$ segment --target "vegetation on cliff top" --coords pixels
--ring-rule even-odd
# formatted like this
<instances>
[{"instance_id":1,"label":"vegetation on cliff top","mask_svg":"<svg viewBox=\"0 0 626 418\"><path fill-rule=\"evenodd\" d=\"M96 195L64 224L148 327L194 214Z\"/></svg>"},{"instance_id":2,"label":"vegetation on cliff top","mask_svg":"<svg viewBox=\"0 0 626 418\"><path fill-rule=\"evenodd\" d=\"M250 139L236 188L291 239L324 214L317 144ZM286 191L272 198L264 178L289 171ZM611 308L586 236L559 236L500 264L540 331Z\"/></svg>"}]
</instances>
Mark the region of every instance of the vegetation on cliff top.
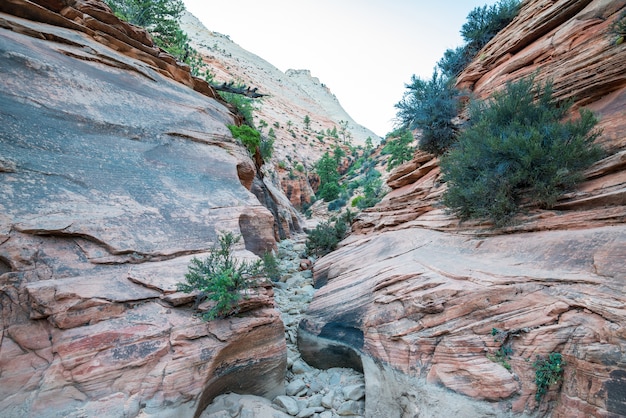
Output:
<instances>
[{"instance_id":1,"label":"vegetation on cliff top","mask_svg":"<svg viewBox=\"0 0 626 418\"><path fill-rule=\"evenodd\" d=\"M456 49L448 49L433 71L433 76L427 81L413 75L410 83L405 86L407 90L400 101L395 105L397 109L396 118L400 128L421 130L422 134L418 147L422 150L440 156L457 141L457 129L452 119L457 116L460 107L459 100L460 93L454 88L455 78L472 60L481 49L502 29L512 21L519 11L521 2L517 0L503 0L491 6L477 7L468 14L467 19L461 30L461 34L466 44Z\"/></svg>"},{"instance_id":2,"label":"vegetation on cliff top","mask_svg":"<svg viewBox=\"0 0 626 418\"><path fill-rule=\"evenodd\" d=\"M185 7L182 0L105 0L117 17L132 24L145 28L151 35L155 44L172 55L178 60L190 66L192 75L205 78L209 83L212 79L212 74L208 66L204 64L198 52L190 46L188 37L180 27L180 19Z\"/></svg>"},{"instance_id":3,"label":"vegetation on cliff top","mask_svg":"<svg viewBox=\"0 0 626 418\"><path fill-rule=\"evenodd\" d=\"M593 129L597 121L589 111L582 111L577 119L563 121L572 106L568 103L558 103L552 97L551 85L535 86L533 77L508 84L505 89L484 102L470 102L468 126L463 130L452 121L460 111L460 93L454 87L455 77L474 58L478 51L516 16L520 7L519 0L502 0L495 5L475 8L468 16L461 32L466 44L458 50L447 50L430 80L422 80L414 76L397 108L397 120L402 128L420 130L422 135L418 145L420 149L441 156L442 178L448 186L442 202L461 219L488 219L498 226L508 225L524 204L552 208L559 195L582 179L582 172L600 157L602 151L593 144L599 133Z\"/></svg>"},{"instance_id":4,"label":"vegetation on cliff top","mask_svg":"<svg viewBox=\"0 0 626 418\"><path fill-rule=\"evenodd\" d=\"M467 19L460 32L465 44L455 49L449 49L445 51L444 55L437 65L445 77L450 79L458 76L461 72L474 58L477 54L492 38L512 21L518 13L521 5L521 0L502 0L491 6L476 7L468 14Z\"/></svg>"}]
</instances>

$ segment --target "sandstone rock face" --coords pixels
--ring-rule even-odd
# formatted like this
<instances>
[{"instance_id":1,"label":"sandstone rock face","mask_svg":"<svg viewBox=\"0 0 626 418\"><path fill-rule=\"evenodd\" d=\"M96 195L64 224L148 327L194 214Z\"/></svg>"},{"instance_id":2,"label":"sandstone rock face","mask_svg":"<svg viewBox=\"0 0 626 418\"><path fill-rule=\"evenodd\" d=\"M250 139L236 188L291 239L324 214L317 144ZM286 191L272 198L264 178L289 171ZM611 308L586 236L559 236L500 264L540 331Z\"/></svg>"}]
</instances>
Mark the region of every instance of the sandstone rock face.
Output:
<instances>
[{"instance_id":1,"label":"sandstone rock face","mask_svg":"<svg viewBox=\"0 0 626 418\"><path fill-rule=\"evenodd\" d=\"M286 353L283 324L274 306L272 286L262 282L247 296L241 317L207 323L194 316L188 304L194 297L176 292L176 283L182 281L192 256L203 257L223 230L243 235L236 255L250 259L276 246L273 214L249 191L257 177L254 163L225 126L236 121L226 106L213 98L214 92L164 53L153 47L145 32L118 21L100 1L31 2L12 0L0 4L0 29L0 173L0 303L2 327L0 342L0 414L4 417L41 416L197 416L215 396L227 391L240 391L273 397L283 393Z\"/></svg>"},{"instance_id":2,"label":"sandstone rock face","mask_svg":"<svg viewBox=\"0 0 626 418\"><path fill-rule=\"evenodd\" d=\"M574 113L581 105L592 110L599 120L597 127L604 132L597 142L607 151L608 156L586 172L586 181L577 190L562 196L554 211L538 211L530 208L530 214L519 221L517 225L499 232L508 232L565 229L620 224L626 220L626 124L623 117L626 100L626 75L622 69L626 60L626 46L616 44L610 29L626 6L626 2L596 0L548 2L540 0L525 1L517 18L491 41L459 77L458 88L471 90L474 96L484 98L510 81L534 74L540 83L552 79L555 98L574 100ZM439 181L438 161L419 151L413 160L396 169L387 183L394 190L375 208L364 211L354 227L356 231L364 232L417 226L441 230L493 233L471 221L459 226L456 219L446 216L438 201L446 186Z\"/></svg>"},{"instance_id":3,"label":"sandstone rock face","mask_svg":"<svg viewBox=\"0 0 626 418\"><path fill-rule=\"evenodd\" d=\"M415 385L422 387L422 381L443 386L472 398L493 402L493 413L529 413L556 403L555 416L568 416L572 409L587 415L624 414L622 373L626 370L626 360L623 355L626 339L623 324L626 313L623 281L626 277L623 262L626 251L626 228L622 225L571 231L548 231L481 238L415 228L354 237L352 241L315 264L316 293L300 329L301 349L304 359L318 366L353 366L358 355L369 359L370 367L364 367L367 382L380 382L379 371L389 366L416 380ZM567 363L561 392L554 387L542 404L535 403L534 363L536 355L561 352ZM510 371L487 356L496 357L502 343L491 334L493 328L511 333ZM384 401L368 391L366 409ZM387 395L392 403L401 397L400 392Z\"/></svg>"},{"instance_id":4,"label":"sandstone rock face","mask_svg":"<svg viewBox=\"0 0 626 418\"><path fill-rule=\"evenodd\" d=\"M465 416L626 416L625 385L626 365L625 300L626 220L626 127L624 116L626 46L617 44L608 30L626 6L624 1L556 1L533 0L524 2L519 16L481 51L478 58L459 76L459 85L484 98L505 83L536 72L539 80L553 79L555 96L575 100L575 107L586 106L597 114L603 134L599 141L609 154L586 172L586 180L577 189L563 196L551 211L528 208L514 225L500 230L479 222L460 223L439 204L445 185L441 182L437 159L421 152L391 173L387 184L393 189L378 206L365 210L353 225L353 233L337 251L319 260L314 267L317 291L299 330L303 358L319 366L353 365L362 367L366 376L366 415L375 416L380 411L392 411L389 416L420 415L445 416L463 409ZM566 362L562 384L553 385L540 403L535 400L535 359L553 352L561 353ZM440 387L452 390L441 403ZM511 350L510 358L501 355L503 347Z\"/></svg>"}]
</instances>

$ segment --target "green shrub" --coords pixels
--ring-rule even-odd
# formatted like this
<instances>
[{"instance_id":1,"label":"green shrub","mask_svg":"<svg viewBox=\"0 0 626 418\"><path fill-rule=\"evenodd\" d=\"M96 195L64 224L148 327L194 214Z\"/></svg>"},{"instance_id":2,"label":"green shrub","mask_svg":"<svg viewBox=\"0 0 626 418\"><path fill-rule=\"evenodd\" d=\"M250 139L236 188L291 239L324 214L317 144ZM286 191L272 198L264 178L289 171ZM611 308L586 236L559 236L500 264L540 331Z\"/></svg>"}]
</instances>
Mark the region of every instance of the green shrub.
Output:
<instances>
[{"instance_id":1,"label":"green shrub","mask_svg":"<svg viewBox=\"0 0 626 418\"><path fill-rule=\"evenodd\" d=\"M601 156L601 150L592 143L600 133L593 130L596 120L589 111L581 110L579 119L563 121L571 105L567 103L557 103L552 97L551 85L535 86L532 77L507 85L504 91L496 93L490 101L473 105L470 110L471 126L460 135L458 145L440 159L443 178L448 187L443 199L444 204L463 220L489 218L497 227L508 224L524 202L549 209L563 191L574 186L582 177L581 173Z\"/></svg>"},{"instance_id":2,"label":"green shrub","mask_svg":"<svg viewBox=\"0 0 626 418\"><path fill-rule=\"evenodd\" d=\"M192 75L203 78L208 82L212 81L213 75L196 50L190 46L189 39L180 26L180 18L185 8L183 0L105 0L116 16L121 19L138 26L145 28L151 35L155 44L172 55L179 61L186 63L190 66Z\"/></svg>"},{"instance_id":3,"label":"green shrub","mask_svg":"<svg viewBox=\"0 0 626 418\"><path fill-rule=\"evenodd\" d=\"M384 155L389 154L390 156L387 167L387 171L390 171L397 166L401 165L403 163L412 159L414 154L414 148L410 145L414 139L412 133L408 131L404 131L398 138L388 139L381 153ZM363 172L367 172L372 166L368 164L363 164ZM376 163L372 160L374 164Z\"/></svg>"},{"instance_id":4,"label":"green shrub","mask_svg":"<svg viewBox=\"0 0 626 418\"><path fill-rule=\"evenodd\" d=\"M202 314L203 319L208 320L230 316L239 312L237 306L242 297L243 293L253 285L253 278L261 274L261 262L250 263L245 261L241 262L232 257L232 248L241 238L230 232L219 235L219 244L214 246L209 252L208 256L203 260L194 257L191 261L185 276L186 283L177 283L178 290L187 293L198 292L196 307L204 300L208 299L216 302L212 308Z\"/></svg>"},{"instance_id":5,"label":"green shrub","mask_svg":"<svg viewBox=\"0 0 626 418\"><path fill-rule=\"evenodd\" d=\"M394 106L398 109L396 117L406 129L419 129L423 132L419 144L420 150L439 155L446 151L456 140L456 129L451 120L457 116L459 106L458 93L450 80L434 71L431 79L426 81L413 76L411 84L406 86L408 90L400 102Z\"/></svg>"},{"instance_id":6,"label":"green shrub","mask_svg":"<svg viewBox=\"0 0 626 418\"><path fill-rule=\"evenodd\" d=\"M306 254L321 257L335 250L339 242L344 239L348 231L348 228L352 220L352 213L348 209L346 213L335 220L331 220L319 223L315 229L309 232L306 242Z\"/></svg>"},{"instance_id":7,"label":"green shrub","mask_svg":"<svg viewBox=\"0 0 626 418\"><path fill-rule=\"evenodd\" d=\"M563 362L561 353L549 353L548 358L538 355L536 360L533 364L535 370L535 381L537 388L535 398L538 403L548 391L549 387L561 381L563 376L563 367L565 366L565 362Z\"/></svg>"},{"instance_id":8,"label":"green shrub","mask_svg":"<svg viewBox=\"0 0 626 418\"><path fill-rule=\"evenodd\" d=\"M438 66L447 78L454 78L469 64L476 55L494 36L511 22L518 13L522 2L518 0L503 0L491 6L476 7L469 13L461 30L461 34L465 42L464 45L455 49L449 49L444 53L444 57L439 61Z\"/></svg>"},{"instance_id":9,"label":"green shrub","mask_svg":"<svg viewBox=\"0 0 626 418\"><path fill-rule=\"evenodd\" d=\"M467 44L477 51L489 42L496 34L510 23L518 13L520 8L521 2L518 0L502 0L491 6L476 7L468 14L466 22L462 27L461 31L461 35Z\"/></svg>"},{"instance_id":10,"label":"green shrub","mask_svg":"<svg viewBox=\"0 0 626 418\"><path fill-rule=\"evenodd\" d=\"M364 197L356 203L359 209L363 209L375 206L384 196L383 186L383 182L381 178L381 174L376 170L372 168L367 174L364 180L363 189Z\"/></svg>"},{"instance_id":11,"label":"green shrub","mask_svg":"<svg viewBox=\"0 0 626 418\"><path fill-rule=\"evenodd\" d=\"M351 205L353 207L358 207L359 203L365 198L363 195L361 195L356 197L352 200Z\"/></svg>"},{"instance_id":12,"label":"green shrub","mask_svg":"<svg viewBox=\"0 0 626 418\"><path fill-rule=\"evenodd\" d=\"M264 162L268 162L271 158L273 154L274 148L275 136L271 135L271 128L270 133L267 137L262 135L260 138L260 143L259 148L261 156Z\"/></svg>"},{"instance_id":13,"label":"green shrub","mask_svg":"<svg viewBox=\"0 0 626 418\"><path fill-rule=\"evenodd\" d=\"M265 252L262 258L263 270L264 274L272 280L277 282L280 278L281 274L279 266L278 261L273 252Z\"/></svg>"},{"instance_id":14,"label":"green shrub","mask_svg":"<svg viewBox=\"0 0 626 418\"><path fill-rule=\"evenodd\" d=\"M337 211L344 207L348 201L344 198L340 197L328 203L328 210L331 211Z\"/></svg>"},{"instance_id":15,"label":"green shrub","mask_svg":"<svg viewBox=\"0 0 626 418\"><path fill-rule=\"evenodd\" d=\"M463 45L454 49L448 49L445 51L443 56L437 64L437 68L441 70L443 76L447 77L449 79L455 79L469 64L472 60L474 56L467 46Z\"/></svg>"},{"instance_id":16,"label":"green shrub","mask_svg":"<svg viewBox=\"0 0 626 418\"><path fill-rule=\"evenodd\" d=\"M623 43L626 36L626 10L623 10L618 19L615 21L611 27L611 32L616 35L615 44L619 45Z\"/></svg>"},{"instance_id":17,"label":"green shrub","mask_svg":"<svg viewBox=\"0 0 626 418\"><path fill-rule=\"evenodd\" d=\"M244 119L245 124L249 125L250 127L254 127L253 116L254 107L254 103L253 99L241 94L232 93L228 92L218 91L218 94L227 102L234 106ZM235 88L239 87L243 87L243 85L234 85Z\"/></svg>"},{"instance_id":18,"label":"green shrub","mask_svg":"<svg viewBox=\"0 0 626 418\"><path fill-rule=\"evenodd\" d=\"M501 331L496 328L492 328L491 335L494 336L494 342L500 342L501 344L500 348L493 354L487 354L487 358L492 361L500 364L509 371L511 371L511 366L508 361L513 353L513 350L511 346L510 333L506 331Z\"/></svg>"},{"instance_id":19,"label":"green shrub","mask_svg":"<svg viewBox=\"0 0 626 418\"><path fill-rule=\"evenodd\" d=\"M234 137L240 140L247 149L250 155L255 155L257 147L260 147L261 143L261 136L259 132L249 126L245 125L238 126L234 125L228 125L228 127Z\"/></svg>"}]
</instances>

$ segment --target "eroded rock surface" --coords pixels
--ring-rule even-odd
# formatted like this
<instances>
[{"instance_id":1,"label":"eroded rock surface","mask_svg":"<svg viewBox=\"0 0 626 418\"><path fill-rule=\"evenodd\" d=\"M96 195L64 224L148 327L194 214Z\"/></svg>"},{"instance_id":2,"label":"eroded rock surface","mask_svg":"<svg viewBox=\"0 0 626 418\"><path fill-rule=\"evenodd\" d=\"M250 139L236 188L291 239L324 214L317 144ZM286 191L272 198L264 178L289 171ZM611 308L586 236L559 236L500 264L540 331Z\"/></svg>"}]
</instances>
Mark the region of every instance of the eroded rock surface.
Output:
<instances>
[{"instance_id":1,"label":"eroded rock surface","mask_svg":"<svg viewBox=\"0 0 626 418\"><path fill-rule=\"evenodd\" d=\"M192 296L176 292L176 283L182 281L192 256L203 257L223 230L243 235L236 256L251 259L277 245L273 217L251 191L257 169L243 146L233 139L227 126L237 120L206 84L190 76L189 70L155 47L144 31L118 21L100 1L32 2L13 0L0 4L0 27L0 231L0 296L2 335L0 342L0 414L4 417L43 416L194 416L221 392L238 391L273 397L284 393L286 354L283 324L274 306L272 285L261 283L245 299L240 317L206 323L197 318L191 308Z\"/></svg>"},{"instance_id":2,"label":"eroded rock surface","mask_svg":"<svg viewBox=\"0 0 626 418\"><path fill-rule=\"evenodd\" d=\"M297 345L299 322L313 296L312 273L309 269L311 260L301 257L305 250L305 236L301 235L294 240L284 240L279 243L277 257L281 274L274 284L276 304L285 327L285 339L287 347L287 369L285 385L285 393L275 397L272 401L255 396L232 393L221 395L203 411L202 417L228 417L233 418L256 417L301 417L338 418L342 416L362 417L364 412L365 396L365 388L363 374L352 368L332 367L322 370L312 367L303 360Z\"/></svg>"},{"instance_id":3,"label":"eroded rock surface","mask_svg":"<svg viewBox=\"0 0 626 418\"><path fill-rule=\"evenodd\" d=\"M578 188L562 196L552 211L527 207L512 226L498 230L483 222L459 222L439 203L444 190L437 159L418 151L413 159L392 172L387 183L393 189L379 205L364 211L353 225L353 233L338 250L318 261L314 267L316 294L300 327L302 357L316 365L350 363L360 357L366 379L366 415L375 416L381 411L390 411L388 416L443 416L454 414L464 416L626 416L624 376L626 372L626 342L625 321L626 199L624 98L626 94L626 46L617 44L609 29L626 7L624 1L530 1L524 2L519 16L480 52L477 59L459 76L459 86L472 90L479 97L485 97L508 82L534 73L539 81L553 79L556 98L573 98L576 107L586 106L597 114L603 134L599 141L608 154L585 173L586 179ZM535 359L559 351L566 362L562 385L554 385L540 403L535 400ZM500 354L503 347L512 350L509 358ZM440 402L442 387L447 389L445 402Z\"/></svg>"},{"instance_id":4,"label":"eroded rock surface","mask_svg":"<svg viewBox=\"0 0 626 418\"><path fill-rule=\"evenodd\" d=\"M328 343L305 356L311 341L301 345L304 359L321 365L341 347L372 359L375 371L387 365L409 376L442 386L472 398L493 402L493 413L531 412L556 402L556 416L567 416L570 408L592 414L624 414L624 405L620 403L615 374L626 369L626 360L623 355L626 338L623 325L625 310L623 257L626 252L626 229L623 225L572 231L557 231L507 235L482 239L422 229L408 229L358 238L315 264L316 294L300 327L302 337ZM560 351L567 362L562 390L547 395L548 401L538 406L534 399L535 386L533 364L537 355ZM491 334L493 328L511 333L510 371L487 356L495 356L503 344ZM368 368L363 367L368 384ZM368 391L368 403L374 401Z\"/></svg>"}]
</instances>

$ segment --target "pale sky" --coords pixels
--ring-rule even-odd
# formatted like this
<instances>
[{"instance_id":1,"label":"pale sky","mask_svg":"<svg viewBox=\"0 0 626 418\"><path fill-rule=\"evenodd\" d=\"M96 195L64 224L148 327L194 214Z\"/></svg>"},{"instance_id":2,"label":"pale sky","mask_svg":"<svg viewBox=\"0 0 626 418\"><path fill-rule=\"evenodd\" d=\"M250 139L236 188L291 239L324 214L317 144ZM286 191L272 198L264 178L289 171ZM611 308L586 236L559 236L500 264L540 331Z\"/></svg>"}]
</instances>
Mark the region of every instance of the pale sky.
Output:
<instances>
[{"instance_id":1,"label":"pale sky","mask_svg":"<svg viewBox=\"0 0 626 418\"><path fill-rule=\"evenodd\" d=\"M184 0L187 9L198 18L210 30L229 36L232 41L284 71L288 69L307 69L334 93L344 108L356 122L383 136L392 130L396 110L394 106L401 98L413 73L422 78L430 78L434 67L446 49L458 47L463 43L459 32L469 13L474 7L497 3L495 0L255 0Z\"/></svg>"}]
</instances>

